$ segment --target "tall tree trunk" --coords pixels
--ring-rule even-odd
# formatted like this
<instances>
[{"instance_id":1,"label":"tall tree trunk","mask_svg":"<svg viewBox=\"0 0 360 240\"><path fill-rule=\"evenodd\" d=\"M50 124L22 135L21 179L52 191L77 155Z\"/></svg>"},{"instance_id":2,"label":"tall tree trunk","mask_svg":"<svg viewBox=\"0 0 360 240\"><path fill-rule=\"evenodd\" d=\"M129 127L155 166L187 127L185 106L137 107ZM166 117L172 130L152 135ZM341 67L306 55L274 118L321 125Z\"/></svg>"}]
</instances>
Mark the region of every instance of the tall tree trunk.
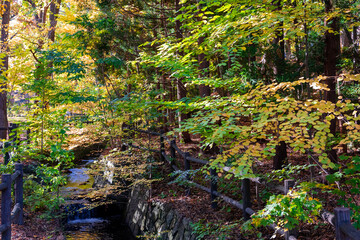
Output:
<instances>
[{"instance_id":1,"label":"tall tree trunk","mask_svg":"<svg viewBox=\"0 0 360 240\"><path fill-rule=\"evenodd\" d=\"M49 16L50 28L48 32L48 38L51 42L55 42L55 33L57 22L57 16L59 13L61 2L61 0L53 0L50 5L50 11ZM48 65L49 69L53 68L53 62L50 62ZM53 74L48 75L51 77L52 75Z\"/></svg>"},{"instance_id":2,"label":"tall tree trunk","mask_svg":"<svg viewBox=\"0 0 360 240\"><path fill-rule=\"evenodd\" d=\"M201 52L200 52L198 56L199 70L199 78L205 78L210 76L210 63L205 53ZM199 84L199 93L200 97L204 97L212 95L211 94L211 88L205 84L201 84L200 86ZM216 144L213 144L212 147L208 146L202 149L202 151L206 154L213 154L218 153L220 149L218 147ZM198 46L200 46L204 43L205 39L205 36L202 36L198 38ZM198 6L198 14L202 13L201 11L202 7L200 3ZM197 21L201 21L201 16ZM222 122L218 123L221 124L221 123Z\"/></svg>"},{"instance_id":3,"label":"tall tree trunk","mask_svg":"<svg viewBox=\"0 0 360 240\"><path fill-rule=\"evenodd\" d=\"M276 32L276 36L273 42L274 48L276 53L274 57L275 57L274 64L274 74L277 78L278 79L282 78L283 74L284 74L285 58L285 44L284 39L283 22L278 23L278 28ZM280 141L278 145L276 147L276 151L275 155L273 159L273 168L276 170L280 169L286 164L287 160L287 146L285 142L284 141ZM277 11L280 11L282 8L281 0L278 0L272 3L276 6Z\"/></svg>"},{"instance_id":4,"label":"tall tree trunk","mask_svg":"<svg viewBox=\"0 0 360 240\"><path fill-rule=\"evenodd\" d=\"M203 78L209 75L209 68L210 64L206 57L205 53L200 53L198 56L199 68L200 72L199 74L199 78ZM199 93L200 97L203 97L210 96L211 92L210 87L206 85L202 84L200 85L199 86ZM198 42L199 47L204 41L205 37L199 37Z\"/></svg>"},{"instance_id":5,"label":"tall tree trunk","mask_svg":"<svg viewBox=\"0 0 360 240\"><path fill-rule=\"evenodd\" d=\"M8 42L9 29L10 17L10 0L5 0L3 3L4 8L5 6L5 11L2 16L1 39L1 53L6 53L2 60L3 65L0 69L0 74L4 74L4 73L8 68L8 60L9 58L8 53L9 49ZM0 84L0 127L3 128L8 128L7 107L7 90L6 92L7 85L7 81L5 76L3 76L1 81ZM0 133L0 139L6 139L7 137L7 131L5 130L1 130Z\"/></svg>"},{"instance_id":6,"label":"tall tree trunk","mask_svg":"<svg viewBox=\"0 0 360 240\"><path fill-rule=\"evenodd\" d=\"M358 50L359 46L357 40L358 36L357 34L358 28L359 27L355 26L353 28L353 40L354 56L353 60L354 68L354 72L355 74L359 73L359 54Z\"/></svg>"},{"instance_id":7,"label":"tall tree trunk","mask_svg":"<svg viewBox=\"0 0 360 240\"><path fill-rule=\"evenodd\" d=\"M59 13L61 2L61 0L55 0L51 2L50 7L49 22L50 20L50 29L48 33L48 37L53 43L55 40L55 31L57 23L57 16Z\"/></svg>"},{"instance_id":8,"label":"tall tree trunk","mask_svg":"<svg viewBox=\"0 0 360 240\"><path fill-rule=\"evenodd\" d=\"M162 95L163 102L169 100L169 91L168 84L172 84L167 81L167 75L165 71L162 71L161 82L163 90L166 93ZM164 37L166 38L168 37L167 24L164 10L165 6L164 0L161 0L161 23L163 30ZM162 111L163 125L164 129L163 129L166 133L168 130L168 126L170 125L169 118L169 109L165 109L163 110Z\"/></svg>"},{"instance_id":9,"label":"tall tree trunk","mask_svg":"<svg viewBox=\"0 0 360 240\"><path fill-rule=\"evenodd\" d=\"M324 100L334 103L337 101L336 88L337 73L338 67L337 69L338 58L340 54L340 26L338 17L335 17L326 21L326 25L331 29L325 33L325 54L324 73L327 77L325 82L329 91L326 91L324 95ZM334 4L332 0L325 0L325 10L327 14L330 14L335 8ZM328 151L328 156L332 162L337 162L337 155L336 150L332 149ZM336 126L337 118L331 120L330 127L330 133L335 136L336 132Z\"/></svg>"},{"instance_id":10,"label":"tall tree trunk","mask_svg":"<svg viewBox=\"0 0 360 240\"><path fill-rule=\"evenodd\" d=\"M282 169L287 162L287 157L286 144L284 141L280 141L278 145L277 144L276 149L275 147L276 153L273 159L273 169L276 170Z\"/></svg>"},{"instance_id":11,"label":"tall tree trunk","mask_svg":"<svg viewBox=\"0 0 360 240\"><path fill-rule=\"evenodd\" d=\"M201 53L198 55L199 71L199 78L203 78L209 76L209 70L210 64L209 60L206 59L206 57L205 53ZM209 86L202 84L200 85L199 86L199 93L200 97L203 97L210 96L211 92L211 90ZM205 38L204 36L198 38L198 44L199 46L204 43ZM198 6L198 12L199 14L202 13L201 10L202 7L200 3ZM202 20L202 17L201 17L197 20L200 21Z\"/></svg>"},{"instance_id":12,"label":"tall tree trunk","mask_svg":"<svg viewBox=\"0 0 360 240\"><path fill-rule=\"evenodd\" d=\"M279 22L278 24L278 28L275 33L276 33L276 37L274 38L273 45L275 50L274 61L274 74L277 78L281 78L282 77L284 73L285 59L285 43L284 39L283 22ZM278 10L279 12L282 8L281 0L278 0L273 3L276 7L277 12Z\"/></svg>"},{"instance_id":13,"label":"tall tree trunk","mask_svg":"<svg viewBox=\"0 0 360 240\"><path fill-rule=\"evenodd\" d=\"M180 78L176 78L177 92L177 100L180 100L186 97L187 93L186 87L185 86ZM176 20L175 24L175 28L176 38L180 41L182 40L183 36L181 30L181 24L180 20ZM191 137L189 133L183 130L180 134L180 138L186 143L188 143L192 142ZM179 126L181 129L181 123L187 119L187 115L182 112L180 112L178 122L179 120ZM180 6L180 0L175 0L175 5L177 13L178 14L179 14ZM184 55L183 52L178 52L179 55L182 56Z\"/></svg>"},{"instance_id":14,"label":"tall tree trunk","mask_svg":"<svg viewBox=\"0 0 360 240\"><path fill-rule=\"evenodd\" d=\"M353 33L351 34L347 28L346 26L343 26L345 35L344 37L346 40L347 46L345 44L343 45L347 47L351 47L353 56L353 71L356 75L359 71L359 60L360 56L358 47L357 38L357 27L354 26L353 29Z\"/></svg>"}]
</instances>

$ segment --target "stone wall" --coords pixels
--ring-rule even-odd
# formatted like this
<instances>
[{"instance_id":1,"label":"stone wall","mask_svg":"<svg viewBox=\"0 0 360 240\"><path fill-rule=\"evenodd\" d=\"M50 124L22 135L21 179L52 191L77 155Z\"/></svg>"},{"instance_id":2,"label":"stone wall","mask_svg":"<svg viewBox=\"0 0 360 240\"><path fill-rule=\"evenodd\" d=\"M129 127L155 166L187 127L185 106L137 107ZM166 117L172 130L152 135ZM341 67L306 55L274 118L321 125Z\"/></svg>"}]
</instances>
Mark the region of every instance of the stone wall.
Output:
<instances>
[{"instance_id":1,"label":"stone wall","mask_svg":"<svg viewBox=\"0 0 360 240\"><path fill-rule=\"evenodd\" d=\"M138 186L133 188L130 195L126 211L126 221L135 236L148 236L152 239L171 240L192 240L197 238L192 232L189 219L184 217L172 208L169 204L156 201L149 202L149 191L147 188Z\"/></svg>"}]
</instances>

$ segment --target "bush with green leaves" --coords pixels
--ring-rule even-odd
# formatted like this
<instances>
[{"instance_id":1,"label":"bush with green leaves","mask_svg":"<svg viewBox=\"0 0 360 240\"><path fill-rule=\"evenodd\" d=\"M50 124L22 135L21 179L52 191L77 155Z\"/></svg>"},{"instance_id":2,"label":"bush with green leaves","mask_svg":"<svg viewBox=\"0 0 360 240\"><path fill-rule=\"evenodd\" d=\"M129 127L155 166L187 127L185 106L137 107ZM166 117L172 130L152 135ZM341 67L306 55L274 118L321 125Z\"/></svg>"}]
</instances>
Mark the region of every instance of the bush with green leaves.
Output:
<instances>
[{"instance_id":1,"label":"bush with green leaves","mask_svg":"<svg viewBox=\"0 0 360 240\"><path fill-rule=\"evenodd\" d=\"M319 214L322 207L322 203L317 199L312 197L307 191L300 189L293 189L286 195L274 195L270 197L264 209L261 210L252 216L252 219L245 225L247 229L251 229L254 227L264 227L269 225L274 224L279 227L291 230L295 228L301 222L309 223L313 223Z\"/></svg>"},{"instance_id":2,"label":"bush with green leaves","mask_svg":"<svg viewBox=\"0 0 360 240\"><path fill-rule=\"evenodd\" d=\"M229 234L234 230L240 227L241 223L241 221L228 222L215 222L209 221L201 220L199 221L194 223L190 223L191 227L193 231L196 235L196 239L213 239L222 240L229 239Z\"/></svg>"},{"instance_id":3,"label":"bush with green leaves","mask_svg":"<svg viewBox=\"0 0 360 240\"><path fill-rule=\"evenodd\" d=\"M47 218L52 218L58 215L61 206L64 202L64 199L60 195L60 187L66 183L66 178L61 173L59 169L59 165L53 167L42 164L36 168L36 175L32 175L28 176L26 180L24 185L25 203L32 211L38 211L42 212L42 217Z\"/></svg>"},{"instance_id":4,"label":"bush with green leaves","mask_svg":"<svg viewBox=\"0 0 360 240\"><path fill-rule=\"evenodd\" d=\"M360 228L360 207L355 197L360 194L360 156L347 156L343 155L339 157L343 162L337 171L331 174L326 177L327 181L334 187L329 190L329 192L338 196L338 205L350 208L352 211L352 216L351 216L354 221L355 227ZM321 187L329 189L329 187L325 185L319 185Z\"/></svg>"}]
</instances>

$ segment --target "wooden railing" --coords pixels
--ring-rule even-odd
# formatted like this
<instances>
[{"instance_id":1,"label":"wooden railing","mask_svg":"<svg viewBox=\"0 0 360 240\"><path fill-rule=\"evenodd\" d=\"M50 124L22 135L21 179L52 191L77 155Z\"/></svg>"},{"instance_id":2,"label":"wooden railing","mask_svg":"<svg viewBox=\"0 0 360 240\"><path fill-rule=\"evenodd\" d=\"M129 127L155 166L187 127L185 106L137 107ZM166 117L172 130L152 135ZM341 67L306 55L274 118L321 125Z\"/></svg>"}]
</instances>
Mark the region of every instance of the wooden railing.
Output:
<instances>
[{"instance_id":1,"label":"wooden railing","mask_svg":"<svg viewBox=\"0 0 360 240\"><path fill-rule=\"evenodd\" d=\"M1 223L0 227L1 237L2 240L11 240L11 224L12 222L19 225L23 225L24 221L23 220L23 165L19 163L15 163L15 174L2 174L2 182L0 185L0 191L2 192L1 203ZM13 210L12 208L12 199L11 195L12 191L12 182L14 182L14 194L15 202Z\"/></svg>"},{"instance_id":2,"label":"wooden railing","mask_svg":"<svg viewBox=\"0 0 360 240\"><path fill-rule=\"evenodd\" d=\"M342 207L338 207L334 209L335 214L330 213L324 210L321 214L322 219L326 222L330 224L335 228L336 240L360 240L360 231L357 230L351 223L350 213L350 209L348 208Z\"/></svg>"},{"instance_id":3,"label":"wooden railing","mask_svg":"<svg viewBox=\"0 0 360 240\"><path fill-rule=\"evenodd\" d=\"M24 225L23 212L23 164L19 163L15 163L15 172L12 174L2 174L0 186L1 196L1 220L0 231L2 240L11 240L11 222L20 225ZM9 128L0 128L0 130L6 130L11 133L9 141L4 142L4 144L1 144L1 148L7 148L16 143L20 136L18 136L15 130L20 126L17 124L10 124ZM6 166L9 162L11 157L9 151L4 151L4 163ZM13 209L12 207L12 185L14 185L14 199L15 201ZM30 130L26 130L27 138L29 138Z\"/></svg>"},{"instance_id":4,"label":"wooden railing","mask_svg":"<svg viewBox=\"0 0 360 240\"><path fill-rule=\"evenodd\" d=\"M250 179L246 178L242 180L241 190L242 194L242 203L222 194L218 192L217 185L217 173L216 169L210 169L211 180L210 181L210 188L191 181L187 175L186 180L193 186L209 193L211 198L211 205L215 210L217 207L217 198L221 198L225 202L233 206L242 210L244 219L248 221L255 212L251 207L251 202L250 181L262 184L258 179ZM131 130L151 135L160 136L160 149L151 149L131 144L124 143L124 145L135 148L149 151L159 153L162 160L168 162L175 171L181 170L175 165L176 156L176 152L183 158L184 170L186 171L190 170L191 162L206 165L211 162L193 157L187 152L183 152L176 144L176 140L169 140L164 134L160 133L133 128L128 127L126 130ZM350 218L350 209L341 207L339 208L335 208L335 215L325 211L320 215L325 221L331 224L335 227L336 235L336 240L360 240L360 232L355 227L351 225ZM294 231L288 231L280 228L274 224L267 226L281 235L283 235L286 240L296 240ZM289 179L284 181L284 185L272 185L271 188L281 191L286 195L295 184L295 180ZM171 156L167 155L165 151L165 140L169 143L170 147L169 151ZM231 167L224 167L221 169L228 173L231 171ZM185 193L190 195L190 189L188 188Z\"/></svg>"},{"instance_id":5,"label":"wooden railing","mask_svg":"<svg viewBox=\"0 0 360 240\"><path fill-rule=\"evenodd\" d=\"M20 136L18 136L18 132L16 130L21 126L18 124L10 123L10 126L7 128L0 127L0 131L8 131L9 135L9 139L8 141L0 142L0 148L5 149L9 147L14 144L16 145L20 139ZM6 165L9 163L10 159L10 153L9 151L5 151L4 154L4 164ZM27 129L26 132L26 140L29 145L30 142L30 136L31 132L30 129Z\"/></svg>"}]
</instances>

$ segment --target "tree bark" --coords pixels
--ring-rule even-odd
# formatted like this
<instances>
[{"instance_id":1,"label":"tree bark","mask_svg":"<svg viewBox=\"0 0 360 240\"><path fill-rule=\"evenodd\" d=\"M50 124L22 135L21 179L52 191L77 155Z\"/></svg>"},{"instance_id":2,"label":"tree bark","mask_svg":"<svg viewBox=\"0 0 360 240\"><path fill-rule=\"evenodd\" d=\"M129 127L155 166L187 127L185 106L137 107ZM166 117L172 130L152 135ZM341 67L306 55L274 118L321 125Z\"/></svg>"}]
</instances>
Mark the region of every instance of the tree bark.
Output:
<instances>
[{"instance_id":1,"label":"tree bark","mask_svg":"<svg viewBox=\"0 0 360 240\"><path fill-rule=\"evenodd\" d=\"M199 74L199 78L203 78L207 76L208 76L209 72L208 73L210 64L206 57L205 53L200 53L198 56L199 68L200 72ZM199 86L199 93L200 97L203 97L210 96L211 92L210 87L206 85L202 84L200 85ZM199 37L198 42L199 47L204 41L205 37Z\"/></svg>"},{"instance_id":2,"label":"tree bark","mask_svg":"<svg viewBox=\"0 0 360 240\"><path fill-rule=\"evenodd\" d=\"M186 87L185 86L180 78L176 78L177 94L177 100L180 100L186 97L187 93ZM183 36L181 30L181 24L180 20L176 20L175 25L175 30L176 38L180 41L182 40ZM180 132L180 138L186 143L190 143L192 142L191 137L189 133L185 131ZM180 111L178 119L179 123L179 127L181 128L181 123L187 119L187 114L185 114ZM178 15L180 8L180 0L175 0L175 7ZM181 56L185 55L181 52L177 53Z\"/></svg>"},{"instance_id":3,"label":"tree bark","mask_svg":"<svg viewBox=\"0 0 360 240\"><path fill-rule=\"evenodd\" d=\"M280 141L279 145L276 146L276 153L273 159L273 169L275 170L279 170L283 168L287 162L287 157L286 144L284 141Z\"/></svg>"},{"instance_id":4,"label":"tree bark","mask_svg":"<svg viewBox=\"0 0 360 240\"><path fill-rule=\"evenodd\" d=\"M274 74L278 79L282 77L284 73L285 59L285 44L284 39L283 22L278 23L278 28L276 31L276 36L273 42L274 48L276 53L274 57L275 58L274 63ZM287 146L285 142L281 141L276 147L276 153L273 159L273 167L276 171L277 170L281 169L286 164L287 158ZM278 0L272 3L276 6L276 10L279 11L282 9L281 0Z\"/></svg>"},{"instance_id":5,"label":"tree bark","mask_svg":"<svg viewBox=\"0 0 360 240\"><path fill-rule=\"evenodd\" d=\"M48 37L53 43L55 40L55 31L57 23L57 16L59 13L61 2L61 0L55 0L51 2L50 7L49 22L50 20L50 29L48 33Z\"/></svg>"},{"instance_id":6,"label":"tree bark","mask_svg":"<svg viewBox=\"0 0 360 240\"><path fill-rule=\"evenodd\" d=\"M330 91L326 91L324 95L324 100L329 102L336 103L337 99L336 88L337 75L338 67L337 69L338 58L340 54L340 35L339 33L340 29L339 18L335 17L326 21L326 25L331 29L325 33L325 52L324 75L328 77L326 78L325 82ZM325 0L325 10L327 14L331 13L335 7L332 0ZM337 155L336 150L332 149L332 145L331 148L327 153L329 158L332 162L337 162ZM336 125L337 119L335 118L331 120L330 127L330 133L335 136L336 132Z\"/></svg>"},{"instance_id":7,"label":"tree bark","mask_svg":"<svg viewBox=\"0 0 360 240\"><path fill-rule=\"evenodd\" d=\"M199 78L203 78L209 76L209 70L210 64L209 60L206 59L206 57L205 53L201 53L198 55L199 71ZM200 85L199 86L199 93L200 97L203 97L210 96L211 92L211 90L209 86L202 84ZM205 38L204 36L198 38L198 44L199 46L204 42ZM198 7L199 13L201 13L201 7L200 3ZM201 18L199 18L199 21L201 21Z\"/></svg>"},{"instance_id":8,"label":"tree bark","mask_svg":"<svg viewBox=\"0 0 360 240\"><path fill-rule=\"evenodd\" d=\"M353 28L353 47L355 51L354 56L353 62L354 66L354 72L355 74L359 73L359 54L358 50L359 46L357 40L358 36L357 34L358 28L359 27L355 26Z\"/></svg>"},{"instance_id":9,"label":"tree bark","mask_svg":"<svg viewBox=\"0 0 360 240\"><path fill-rule=\"evenodd\" d=\"M2 74L2 76L6 70L7 72L8 66L8 60L9 58L8 53L9 49L8 42L9 31L10 15L10 0L5 0L4 3L5 11L2 16L1 39L1 51L2 53L6 53L2 60L2 64L3 64L0 69L0 74ZM7 107L7 90L6 92L7 85L7 81L5 76L3 76L2 79L0 87L0 127L3 128L8 128ZM7 137L7 130L0 130L0 139L6 139Z\"/></svg>"},{"instance_id":10,"label":"tree bark","mask_svg":"<svg viewBox=\"0 0 360 240\"><path fill-rule=\"evenodd\" d=\"M284 39L283 22L281 22L277 24L278 28L275 33L276 33L276 37L274 38L273 45L275 50L274 63L274 75L278 78L279 78L284 75L285 55L285 44ZM282 9L281 0L278 0L272 3L276 6L276 10L279 11Z\"/></svg>"}]
</instances>

